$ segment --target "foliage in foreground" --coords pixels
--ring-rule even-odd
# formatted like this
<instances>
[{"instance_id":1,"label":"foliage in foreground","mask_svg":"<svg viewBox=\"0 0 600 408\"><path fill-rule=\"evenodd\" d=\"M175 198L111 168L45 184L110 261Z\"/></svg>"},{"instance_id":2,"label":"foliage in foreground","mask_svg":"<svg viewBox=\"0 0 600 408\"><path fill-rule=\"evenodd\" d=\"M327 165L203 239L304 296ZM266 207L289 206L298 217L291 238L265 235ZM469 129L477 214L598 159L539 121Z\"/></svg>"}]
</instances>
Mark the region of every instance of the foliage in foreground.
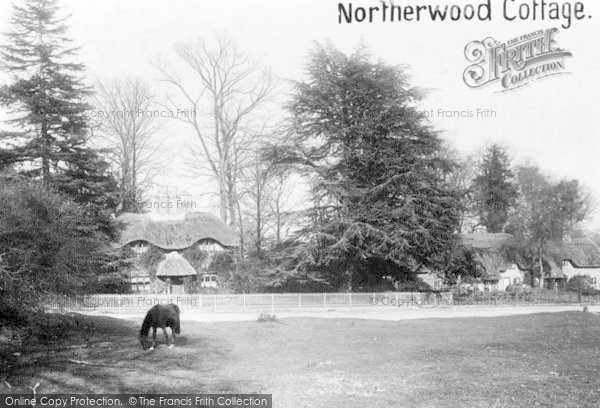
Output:
<instances>
[{"instance_id":1,"label":"foliage in foreground","mask_svg":"<svg viewBox=\"0 0 600 408\"><path fill-rule=\"evenodd\" d=\"M3 313L16 313L18 309L38 309L41 295L55 293L74 294L92 291L97 287L99 277L110 272L105 269L107 265L114 266L115 256L110 245L110 237L96 227L93 220L86 217L86 209L60 194L45 186L41 182L26 179L20 176L0 174L0 307Z\"/></svg>"}]
</instances>

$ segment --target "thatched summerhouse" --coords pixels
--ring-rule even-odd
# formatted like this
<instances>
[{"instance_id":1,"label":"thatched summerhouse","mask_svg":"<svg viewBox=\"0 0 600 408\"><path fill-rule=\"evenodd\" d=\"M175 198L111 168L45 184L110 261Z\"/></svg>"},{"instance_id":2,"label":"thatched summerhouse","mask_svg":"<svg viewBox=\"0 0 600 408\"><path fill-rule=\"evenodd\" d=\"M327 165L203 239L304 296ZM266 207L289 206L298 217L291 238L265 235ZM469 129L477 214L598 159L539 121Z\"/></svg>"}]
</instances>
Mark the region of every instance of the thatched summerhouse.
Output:
<instances>
[{"instance_id":1,"label":"thatched summerhouse","mask_svg":"<svg viewBox=\"0 0 600 408\"><path fill-rule=\"evenodd\" d=\"M177 252L174 251L167 254L165 258L158 264L156 276L163 278L181 278L187 276L193 276L197 273L190 263Z\"/></svg>"},{"instance_id":2,"label":"thatched summerhouse","mask_svg":"<svg viewBox=\"0 0 600 408\"><path fill-rule=\"evenodd\" d=\"M174 293L181 293L183 290L183 279L186 277L190 277L195 278L197 274L196 270L192 266L187 260L176 251L172 251L166 255L164 259L157 265L156 277L160 279L168 285L169 292Z\"/></svg>"}]
</instances>

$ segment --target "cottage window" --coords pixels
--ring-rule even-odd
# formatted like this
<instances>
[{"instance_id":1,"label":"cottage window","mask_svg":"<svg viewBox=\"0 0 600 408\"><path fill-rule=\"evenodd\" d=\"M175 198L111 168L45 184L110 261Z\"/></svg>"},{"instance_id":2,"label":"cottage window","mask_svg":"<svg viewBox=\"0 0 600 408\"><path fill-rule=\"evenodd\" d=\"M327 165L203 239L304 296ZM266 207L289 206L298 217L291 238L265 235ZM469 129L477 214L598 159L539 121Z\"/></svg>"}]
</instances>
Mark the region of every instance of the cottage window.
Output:
<instances>
[{"instance_id":1,"label":"cottage window","mask_svg":"<svg viewBox=\"0 0 600 408\"><path fill-rule=\"evenodd\" d=\"M133 291L137 292L148 291L150 287L150 278L146 276L134 276L136 277L131 277L131 287Z\"/></svg>"},{"instance_id":2,"label":"cottage window","mask_svg":"<svg viewBox=\"0 0 600 408\"><path fill-rule=\"evenodd\" d=\"M201 285L203 287L217 287L217 279L216 274L206 274L202 276Z\"/></svg>"},{"instance_id":3,"label":"cottage window","mask_svg":"<svg viewBox=\"0 0 600 408\"><path fill-rule=\"evenodd\" d=\"M211 241L206 241L199 243L198 246L199 249L210 253L215 252L219 252L223 251L223 247L219 244L215 242Z\"/></svg>"},{"instance_id":4,"label":"cottage window","mask_svg":"<svg viewBox=\"0 0 600 408\"><path fill-rule=\"evenodd\" d=\"M148 245L143 244L139 243L132 246L132 250L137 254L140 255L148 251Z\"/></svg>"}]
</instances>

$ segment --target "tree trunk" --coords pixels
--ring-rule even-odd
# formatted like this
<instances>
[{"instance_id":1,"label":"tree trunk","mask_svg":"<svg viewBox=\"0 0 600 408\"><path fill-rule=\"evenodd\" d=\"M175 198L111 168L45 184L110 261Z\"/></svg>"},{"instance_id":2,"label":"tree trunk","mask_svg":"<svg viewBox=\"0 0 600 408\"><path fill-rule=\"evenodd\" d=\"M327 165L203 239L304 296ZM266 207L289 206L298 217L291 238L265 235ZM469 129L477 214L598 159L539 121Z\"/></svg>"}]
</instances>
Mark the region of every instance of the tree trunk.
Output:
<instances>
[{"instance_id":1,"label":"tree trunk","mask_svg":"<svg viewBox=\"0 0 600 408\"><path fill-rule=\"evenodd\" d=\"M281 222L281 213L279 204L277 201L276 206L276 244L278 247L281 243L281 231L282 227Z\"/></svg>"},{"instance_id":2,"label":"tree trunk","mask_svg":"<svg viewBox=\"0 0 600 408\"><path fill-rule=\"evenodd\" d=\"M137 170L138 166L137 159L137 148L135 139L135 135L132 135L133 140L132 147L132 153L131 176L131 190L130 194L132 201L131 205L135 212L138 212L138 205L137 176Z\"/></svg>"},{"instance_id":3,"label":"tree trunk","mask_svg":"<svg viewBox=\"0 0 600 408\"><path fill-rule=\"evenodd\" d=\"M544 271L543 264L542 251L541 246L538 250L538 256L539 268L540 272L539 285L540 289L543 289L544 287Z\"/></svg>"},{"instance_id":4,"label":"tree trunk","mask_svg":"<svg viewBox=\"0 0 600 408\"><path fill-rule=\"evenodd\" d=\"M236 202L236 203L238 214L239 223L240 241L240 258L242 258L243 260L244 254L244 232L242 220L241 207L239 201Z\"/></svg>"},{"instance_id":5,"label":"tree trunk","mask_svg":"<svg viewBox=\"0 0 600 408\"><path fill-rule=\"evenodd\" d=\"M48 183L50 176L50 166L49 149L50 151L47 125L45 120L42 120L41 127L42 151L42 179L43 183Z\"/></svg>"},{"instance_id":6,"label":"tree trunk","mask_svg":"<svg viewBox=\"0 0 600 408\"><path fill-rule=\"evenodd\" d=\"M230 179L228 183L227 197L227 201L229 217L229 225L234 226L236 222L236 211L237 195L235 189L235 185Z\"/></svg>"},{"instance_id":7,"label":"tree trunk","mask_svg":"<svg viewBox=\"0 0 600 408\"><path fill-rule=\"evenodd\" d=\"M262 226L261 201L262 199L261 194L261 190L260 181L258 181L256 185L256 244L256 249L257 257L260 258L262 250L262 232L261 234Z\"/></svg>"},{"instance_id":8,"label":"tree trunk","mask_svg":"<svg viewBox=\"0 0 600 408\"><path fill-rule=\"evenodd\" d=\"M228 206L227 193L226 184L222 181L224 181L222 177L219 177L219 200L220 218L224 223L228 223Z\"/></svg>"}]
</instances>

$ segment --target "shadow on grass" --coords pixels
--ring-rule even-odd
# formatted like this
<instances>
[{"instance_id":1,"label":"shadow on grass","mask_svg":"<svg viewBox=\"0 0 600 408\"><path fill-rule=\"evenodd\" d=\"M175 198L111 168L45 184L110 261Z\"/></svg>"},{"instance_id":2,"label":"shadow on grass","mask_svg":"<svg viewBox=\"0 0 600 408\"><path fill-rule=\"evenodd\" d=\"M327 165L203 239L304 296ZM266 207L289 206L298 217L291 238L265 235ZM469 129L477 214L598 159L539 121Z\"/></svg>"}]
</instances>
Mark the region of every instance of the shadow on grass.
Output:
<instances>
[{"instance_id":1,"label":"shadow on grass","mask_svg":"<svg viewBox=\"0 0 600 408\"><path fill-rule=\"evenodd\" d=\"M31 392L32 385L40 381L37 393L51 393L62 392L85 393L103 392L114 393L218 392L237 393L244 384L216 378L215 373L224 362L229 360L227 347L210 338L194 332L179 338L182 345L170 349L165 346L161 330L157 332L158 347L151 351L142 350L137 338L139 322L100 317L77 315L76 319L81 325L73 329L66 340L50 346L39 344L30 345L15 360L6 378L12 389L3 388L1 392Z\"/></svg>"}]
</instances>

